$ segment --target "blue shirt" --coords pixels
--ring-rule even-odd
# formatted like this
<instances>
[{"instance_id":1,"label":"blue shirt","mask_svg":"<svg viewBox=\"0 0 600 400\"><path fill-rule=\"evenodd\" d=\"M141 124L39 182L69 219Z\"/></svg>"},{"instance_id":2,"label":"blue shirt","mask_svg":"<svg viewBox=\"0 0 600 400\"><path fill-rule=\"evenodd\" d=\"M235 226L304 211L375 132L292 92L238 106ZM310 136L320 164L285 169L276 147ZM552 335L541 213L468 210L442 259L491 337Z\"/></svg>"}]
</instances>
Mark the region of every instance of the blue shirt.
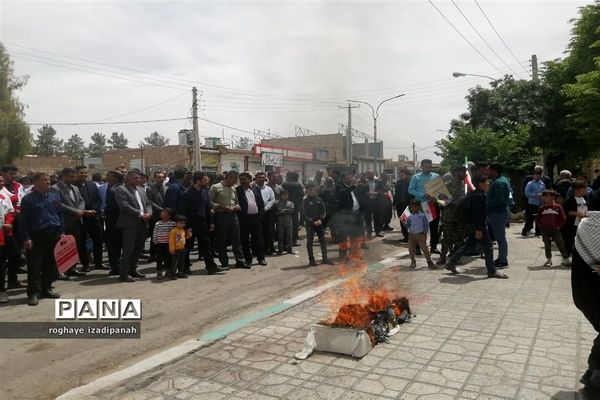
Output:
<instances>
[{"instance_id":1,"label":"blue shirt","mask_svg":"<svg viewBox=\"0 0 600 400\"><path fill-rule=\"evenodd\" d=\"M98 189L101 201L100 209L101 211L105 210L106 204L106 197L108 185L108 183L104 183L98 187Z\"/></svg>"},{"instance_id":2,"label":"blue shirt","mask_svg":"<svg viewBox=\"0 0 600 400\"><path fill-rule=\"evenodd\" d=\"M429 229L429 223L427 217L424 213L418 212L419 213L412 214L408 217L407 224L408 232L412 234L427 234Z\"/></svg>"},{"instance_id":3,"label":"blue shirt","mask_svg":"<svg viewBox=\"0 0 600 400\"><path fill-rule=\"evenodd\" d=\"M55 230L64 233L63 221L61 211L61 201L59 195L53 192L48 192L45 196L35 190L24 196L21 202L20 229L22 240L26 241L31 239L31 233L48 230Z\"/></svg>"},{"instance_id":4,"label":"blue shirt","mask_svg":"<svg viewBox=\"0 0 600 400\"><path fill-rule=\"evenodd\" d=\"M418 200L422 202L427 200L425 193L425 183L439 176L437 173L431 172L426 175L421 172L421 173L416 174L411 178L408 189L408 192Z\"/></svg>"},{"instance_id":5,"label":"blue shirt","mask_svg":"<svg viewBox=\"0 0 600 400\"><path fill-rule=\"evenodd\" d=\"M542 197L538 195L546 189L546 187L542 180L537 180L539 181L531 180L527 185L525 189L525 193L524 193L528 200L528 204L532 205L541 206L542 202L543 202Z\"/></svg>"}]
</instances>

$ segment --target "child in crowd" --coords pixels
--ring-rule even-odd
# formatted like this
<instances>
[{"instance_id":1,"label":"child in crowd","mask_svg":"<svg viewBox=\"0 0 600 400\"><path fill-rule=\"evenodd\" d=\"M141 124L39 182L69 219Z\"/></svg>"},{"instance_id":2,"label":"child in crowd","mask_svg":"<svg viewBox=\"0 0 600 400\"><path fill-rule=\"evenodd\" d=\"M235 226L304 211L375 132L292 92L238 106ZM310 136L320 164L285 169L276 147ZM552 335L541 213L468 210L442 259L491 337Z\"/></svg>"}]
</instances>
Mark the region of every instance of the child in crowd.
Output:
<instances>
[{"instance_id":1,"label":"child in crowd","mask_svg":"<svg viewBox=\"0 0 600 400\"><path fill-rule=\"evenodd\" d=\"M409 204L411 214L408 218L406 223L408 231L409 237L408 236L409 252L411 261L410 268L416 268L416 264L415 255L417 246L419 246L426 258L428 267L431 269L437 269L431 258L430 252L427 247L427 236L429 229L429 223L426 216L421 209L421 204L417 199L412 199Z\"/></svg>"},{"instance_id":2,"label":"child in crowd","mask_svg":"<svg viewBox=\"0 0 600 400\"><path fill-rule=\"evenodd\" d=\"M317 184L313 182L308 182L305 187L306 189L306 196L303 200L303 213L305 221L307 240L307 250L309 258L309 266L317 266L313 252L313 242L315 233L317 234L321 249L324 264L334 265L327 257L327 246L323 226L323 221L326 215L326 211L324 203L317 195Z\"/></svg>"},{"instance_id":3,"label":"child in crowd","mask_svg":"<svg viewBox=\"0 0 600 400\"><path fill-rule=\"evenodd\" d=\"M172 257L170 270L168 272L169 279L174 280L178 278L187 278L188 276L184 273L185 263L185 248L186 240L191 237L191 233L185 229L187 222L187 218L179 214L175 219L175 226L171 231L169 235L169 252Z\"/></svg>"},{"instance_id":4,"label":"child in crowd","mask_svg":"<svg viewBox=\"0 0 600 400\"><path fill-rule=\"evenodd\" d=\"M172 219L174 212L171 208L164 208L160 214L160 220L156 223L153 231L152 240L156 247L156 264L157 272L156 279L161 280L163 277L164 271L168 271L171 265L171 256L169 250L169 237L172 230L175 226L175 222Z\"/></svg>"},{"instance_id":5,"label":"child in crowd","mask_svg":"<svg viewBox=\"0 0 600 400\"><path fill-rule=\"evenodd\" d=\"M278 248L277 255L282 255L284 246L288 253L289 254L293 254L292 245L292 230L293 226L292 221L292 216L294 212L294 204L289 200L289 192L283 189L280 193L280 198L276 205L278 244Z\"/></svg>"},{"instance_id":6,"label":"child in crowd","mask_svg":"<svg viewBox=\"0 0 600 400\"><path fill-rule=\"evenodd\" d=\"M567 217L565 226L563 228L562 233L567 255L570 256L574 245L577 228L582 218L584 218L588 210L586 199L587 187L585 183L576 181L572 185L573 196L567 198L564 205L564 209Z\"/></svg>"},{"instance_id":7,"label":"child in crowd","mask_svg":"<svg viewBox=\"0 0 600 400\"><path fill-rule=\"evenodd\" d=\"M562 255L562 265L569 265L570 263L560 230L566 222L566 216L561 205L556 203L556 198L558 193L553 190L543 190L542 197L543 204L538 208L536 219L536 225L539 225L541 229L541 235L544 243L545 253L547 260L544 266L552 267L551 239L555 242Z\"/></svg>"}]
</instances>

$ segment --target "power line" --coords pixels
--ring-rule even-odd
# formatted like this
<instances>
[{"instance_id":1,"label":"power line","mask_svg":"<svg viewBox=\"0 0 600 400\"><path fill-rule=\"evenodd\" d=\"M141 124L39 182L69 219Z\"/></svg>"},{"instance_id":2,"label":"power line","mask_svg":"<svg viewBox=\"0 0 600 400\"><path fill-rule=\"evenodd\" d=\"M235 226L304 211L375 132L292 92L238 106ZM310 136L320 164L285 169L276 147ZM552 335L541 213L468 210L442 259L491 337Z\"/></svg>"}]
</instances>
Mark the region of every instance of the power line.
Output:
<instances>
[{"instance_id":1,"label":"power line","mask_svg":"<svg viewBox=\"0 0 600 400\"><path fill-rule=\"evenodd\" d=\"M92 123L101 122L112 119L130 115L133 114L153 108L157 106L165 104L183 96L187 94L188 93L184 92L176 96L168 99L159 103L154 104L143 108L134 110L129 112L113 116L92 121L89 121Z\"/></svg>"},{"instance_id":2,"label":"power line","mask_svg":"<svg viewBox=\"0 0 600 400\"><path fill-rule=\"evenodd\" d=\"M490 26L494 31L505 47L509 52L513 58L523 69L528 75L530 73L529 72L524 66L517 58L505 41L503 39L490 20L485 12L480 5L477 0L474 0L476 4L484 16Z\"/></svg>"},{"instance_id":3,"label":"power line","mask_svg":"<svg viewBox=\"0 0 600 400\"><path fill-rule=\"evenodd\" d=\"M435 9L447 22L470 46L472 48L489 64L502 75L502 71L495 65L465 37L465 35L451 22L433 2L432 0L427 0Z\"/></svg>"},{"instance_id":4,"label":"power line","mask_svg":"<svg viewBox=\"0 0 600 400\"><path fill-rule=\"evenodd\" d=\"M47 122L41 123L27 123L27 125L36 126L42 126L46 125L57 126L75 126L98 125L105 125L128 124L134 124L147 123L162 122L175 121L186 120L190 117L184 117L182 118L172 118L162 119L146 120L128 121L106 122L80 122L58 123ZM13 123L4 123L0 122L0 125L16 125Z\"/></svg>"},{"instance_id":5,"label":"power line","mask_svg":"<svg viewBox=\"0 0 600 400\"><path fill-rule=\"evenodd\" d=\"M486 45L499 60L512 72L518 77L520 78L519 74L514 71L506 62L494 49L488 42L480 33L477 29L471 22L469 19L458 6L455 2L456 1L452 0L451 1L454 6L459 12L475 32L479 37Z\"/></svg>"}]
</instances>

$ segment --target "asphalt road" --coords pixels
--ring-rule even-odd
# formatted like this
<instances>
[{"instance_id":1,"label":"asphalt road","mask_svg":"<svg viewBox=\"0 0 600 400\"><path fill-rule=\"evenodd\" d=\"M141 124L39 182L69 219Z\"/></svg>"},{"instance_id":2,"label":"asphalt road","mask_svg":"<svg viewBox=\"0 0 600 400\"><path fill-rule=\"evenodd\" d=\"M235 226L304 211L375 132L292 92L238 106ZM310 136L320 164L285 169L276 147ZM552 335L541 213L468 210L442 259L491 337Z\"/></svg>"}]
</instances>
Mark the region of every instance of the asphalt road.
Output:
<instances>
[{"instance_id":1,"label":"asphalt road","mask_svg":"<svg viewBox=\"0 0 600 400\"><path fill-rule=\"evenodd\" d=\"M3 399L52 399L70 389L87 383L101 376L132 364L153 354L187 340L200 337L202 333L217 325L258 310L333 279L337 276L337 266L308 267L305 244L301 240L302 246L294 248L298 254L267 258L268 266L253 266L251 270L233 269L223 274L207 276L202 261L195 261L192 269L194 273L190 278L173 281L156 281L154 264L141 264L140 271L148 274L146 279L133 283L122 283L113 277L108 277L106 271L92 271L88 276L65 282L56 282L56 290L64 298L140 298L143 306L142 338L129 340L89 339L61 339L45 340L5 339L0 342L0 370L2 374ZM37 307L27 307L24 290L9 291L10 303L0 306L0 321L54 321L54 301L43 299ZM391 249L391 239L398 239L398 233L394 232L369 243L371 248L365 252L365 260L369 262L383 258ZM337 252L330 246L332 258L337 257ZM317 246L314 254L320 253Z\"/></svg>"}]
</instances>

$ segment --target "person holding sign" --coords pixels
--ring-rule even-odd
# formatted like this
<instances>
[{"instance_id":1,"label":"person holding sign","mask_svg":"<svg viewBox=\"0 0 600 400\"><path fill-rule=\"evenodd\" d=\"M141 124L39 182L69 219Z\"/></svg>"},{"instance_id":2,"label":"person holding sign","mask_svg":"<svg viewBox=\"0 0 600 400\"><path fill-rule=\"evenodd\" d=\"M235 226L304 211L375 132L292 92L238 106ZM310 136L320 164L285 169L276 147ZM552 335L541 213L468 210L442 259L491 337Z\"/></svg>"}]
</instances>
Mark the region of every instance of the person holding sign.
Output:
<instances>
[{"instance_id":1,"label":"person holding sign","mask_svg":"<svg viewBox=\"0 0 600 400\"><path fill-rule=\"evenodd\" d=\"M414 175L411 179L408 190L411 195L422 203L425 202L434 202L437 200L431 194L426 192L425 184L431 180L439 176L438 174L432 171L432 161L428 159L423 159L421 162L421 172ZM439 242L439 234L438 230L439 226L439 218L435 217L429 224L430 230L430 241L431 253L440 254L437 249L437 245Z\"/></svg>"},{"instance_id":2,"label":"person holding sign","mask_svg":"<svg viewBox=\"0 0 600 400\"><path fill-rule=\"evenodd\" d=\"M28 282L27 293L29 306L38 306L39 298L43 297L56 299L61 296L51 290L51 285L58 277L58 273L54 253L55 246L64 232L60 198L56 193L50 192L50 177L45 173L35 173L32 178L34 186L33 190L23 197L21 204L20 232L28 260Z\"/></svg>"}]
</instances>

